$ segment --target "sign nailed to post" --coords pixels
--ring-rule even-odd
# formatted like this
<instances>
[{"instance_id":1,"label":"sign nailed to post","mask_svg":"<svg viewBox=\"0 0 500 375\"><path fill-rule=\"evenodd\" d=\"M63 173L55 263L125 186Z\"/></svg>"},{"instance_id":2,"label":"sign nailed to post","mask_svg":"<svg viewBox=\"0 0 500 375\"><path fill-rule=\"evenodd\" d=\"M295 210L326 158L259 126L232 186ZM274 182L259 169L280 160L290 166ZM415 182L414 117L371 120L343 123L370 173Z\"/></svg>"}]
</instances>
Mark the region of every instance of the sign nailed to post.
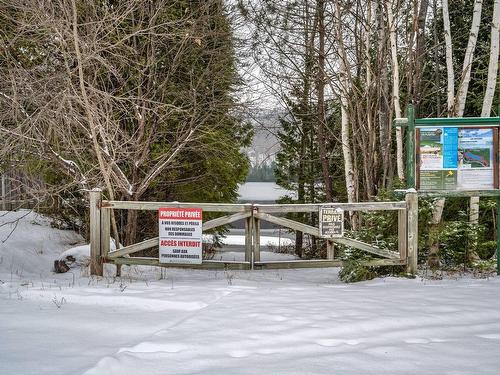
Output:
<instances>
[{"instance_id":1,"label":"sign nailed to post","mask_svg":"<svg viewBox=\"0 0 500 375\"><path fill-rule=\"evenodd\" d=\"M343 236L344 228L344 212L341 208L325 207L320 207L319 216L320 233L321 237L326 238L337 238Z\"/></svg>"},{"instance_id":2,"label":"sign nailed to post","mask_svg":"<svg viewBox=\"0 0 500 375\"><path fill-rule=\"evenodd\" d=\"M202 209L198 208L159 208L159 259L160 263L195 264L202 264Z\"/></svg>"}]
</instances>

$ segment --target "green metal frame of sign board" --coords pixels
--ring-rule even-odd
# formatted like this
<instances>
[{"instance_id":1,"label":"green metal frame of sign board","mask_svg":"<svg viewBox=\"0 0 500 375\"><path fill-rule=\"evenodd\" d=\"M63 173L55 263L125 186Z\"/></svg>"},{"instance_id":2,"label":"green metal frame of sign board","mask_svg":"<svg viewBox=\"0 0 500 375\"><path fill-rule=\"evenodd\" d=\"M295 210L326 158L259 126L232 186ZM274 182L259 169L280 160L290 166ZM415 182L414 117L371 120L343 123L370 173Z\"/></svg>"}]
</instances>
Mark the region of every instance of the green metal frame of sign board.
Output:
<instances>
[{"instance_id":1,"label":"green metal frame of sign board","mask_svg":"<svg viewBox=\"0 0 500 375\"><path fill-rule=\"evenodd\" d=\"M435 127L480 128L500 128L500 117L476 118L478 117L460 118L430 118L416 119L414 107L410 104L407 108L406 113L406 118L394 119L394 127L406 128L406 155L405 168L406 172L405 176L408 188L416 189L416 143L416 128ZM419 191L418 195L423 197L496 197L497 207L496 222L500 224L500 189L492 189L488 190L459 190ZM497 225L496 231L497 245L496 253L497 259L497 275L500 275L500 225ZM498 171L498 152L495 154L495 162L496 168ZM496 170L494 176L497 181L499 177ZM497 110L497 115L500 115L500 104ZM494 138L498 144L498 137ZM498 151L498 145L494 147Z\"/></svg>"}]
</instances>

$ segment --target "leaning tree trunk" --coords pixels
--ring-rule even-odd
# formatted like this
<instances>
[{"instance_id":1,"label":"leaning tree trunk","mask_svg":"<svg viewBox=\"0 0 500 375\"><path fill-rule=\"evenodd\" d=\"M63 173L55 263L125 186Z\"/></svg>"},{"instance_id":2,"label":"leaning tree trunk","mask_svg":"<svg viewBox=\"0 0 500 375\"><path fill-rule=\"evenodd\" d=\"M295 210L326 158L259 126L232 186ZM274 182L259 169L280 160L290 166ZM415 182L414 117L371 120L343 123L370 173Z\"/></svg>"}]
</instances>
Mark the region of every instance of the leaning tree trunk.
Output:
<instances>
[{"instance_id":1,"label":"leaning tree trunk","mask_svg":"<svg viewBox=\"0 0 500 375\"><path fill-rule=\"evenodd\" d=\"M490 49L487 84L482 107L481 117L489 117L490 115L494 96L497 83L499 58L500 49L499 43L500 21L500 0L495 0L494 4L492 24L491 28Z\"/></svg>"}]
</instances>

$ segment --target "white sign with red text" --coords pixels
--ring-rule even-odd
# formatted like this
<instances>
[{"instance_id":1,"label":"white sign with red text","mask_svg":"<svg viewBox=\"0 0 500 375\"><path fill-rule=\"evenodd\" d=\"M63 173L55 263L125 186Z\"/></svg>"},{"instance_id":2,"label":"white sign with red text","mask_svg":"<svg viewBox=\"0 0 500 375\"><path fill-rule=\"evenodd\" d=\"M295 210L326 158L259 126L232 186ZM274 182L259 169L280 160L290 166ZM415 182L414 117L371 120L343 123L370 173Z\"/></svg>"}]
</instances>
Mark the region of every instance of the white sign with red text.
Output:
<instances>
[{"instance_id":1,"label":"white sign with red text","mask_svg":"<svg viewBox=\"0 0 500 375\"><path fill-rule=\"evenodd\" d=\"M198 208L159 208L159 259L160 263L197 264L202 264L202 209Z\"/></svg>"}]
</instances>

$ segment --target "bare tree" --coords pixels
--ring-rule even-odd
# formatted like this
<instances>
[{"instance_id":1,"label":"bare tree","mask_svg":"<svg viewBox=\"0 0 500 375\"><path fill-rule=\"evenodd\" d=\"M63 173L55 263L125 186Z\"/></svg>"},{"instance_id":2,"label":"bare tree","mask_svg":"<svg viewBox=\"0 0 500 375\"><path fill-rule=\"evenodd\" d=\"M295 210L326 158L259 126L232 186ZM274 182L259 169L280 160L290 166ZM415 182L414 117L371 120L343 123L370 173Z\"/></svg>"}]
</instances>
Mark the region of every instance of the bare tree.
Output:
<instances>
[{"instance_id":1,"label":"bare tree","mask_svg":"<svg viewBox=\"0 0 500 375\"><path fill-rule=\"evenodd\" d=\"M63 173L71 184L85 188L103 186L109 199L139 200L161 176L173 177L182 166L180 156L192 153L203 159L203 150L223 153L224 147L214 147L224 139L213 136L232 122L230 113L235 104L229 92L235 78L231 52L230 29L218 20L223 14L223 3L218 0L212 0L185 10L180 16L174 11L183 4L164 0L157 0L146 3L138 0L127 0L110 6L105 2L86 2L74 0L36 1L14 1L0 5L0 13L4 14L14 36L7 42L0 86L2 105L5 109L0 120L0 133L11 147L2 150L6 155L13 149L24 158L37 158L53 165L59 173ZM125 233L125 243L133 243L137 232L137 211L129 211ZM199 170L198 175L203 176L205 171Z\"/></svg>"}]
</instances>

